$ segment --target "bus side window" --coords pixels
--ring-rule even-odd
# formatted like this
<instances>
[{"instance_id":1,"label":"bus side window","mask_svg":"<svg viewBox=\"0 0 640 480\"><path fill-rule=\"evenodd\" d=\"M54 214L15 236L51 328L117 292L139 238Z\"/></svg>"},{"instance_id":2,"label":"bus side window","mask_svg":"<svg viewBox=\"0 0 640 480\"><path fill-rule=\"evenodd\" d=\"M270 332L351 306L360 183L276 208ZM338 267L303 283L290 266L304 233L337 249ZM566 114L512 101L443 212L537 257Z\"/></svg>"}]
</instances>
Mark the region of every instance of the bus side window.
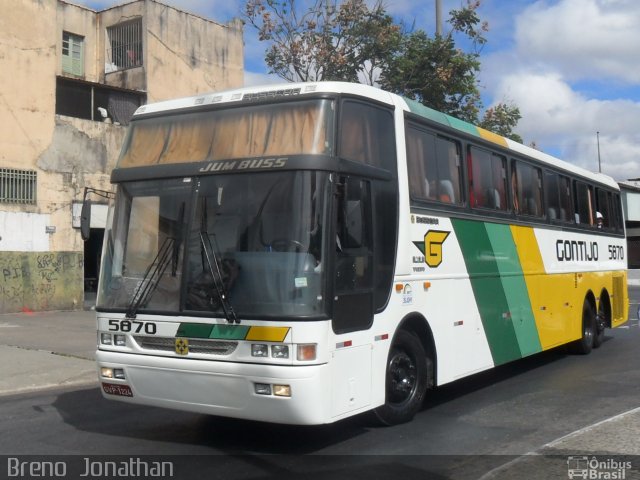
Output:
<instances>
[{"instance_id":1,"label":"bus side window","mask_svg":"<svg viewBox=\"0 0 640 480\"><path fill-rule=\"evenodd\" d=\"M438 177L438 188L437 199L445 203L462 204L461 185L461 148L458 142L439 136L436 140L436 158Z\"/></svg>"},{"instance_id":2,"label":"bus side window","mask_svg":"<svg viewBox=\"0 0 640 480\"><path fill-rule=\"evenodd\" d=\"M339 156L348 160L371 165L391 171L395 171L395 141L393 115L391 111L375 106L355 101L347 100L342 103L341 111L340 124Z\"/></svg>"},{"instance_id":3,"label":"bus side window","mask_svg":"<svg viewBox=\"0 0 640 480\"><path fill-rule=\"evenodd\" d=\"M593 193L592 188L583 182L574 180L574 185L575 205L576 211L575 215L576 223L584 225L595 225L595 204L593 200Z\"/></svg>"},{"instance_id":4,"label":"bus side window","mask_svg":"<svg viewBox=\"0 0 640 480\"><path fill-rule=\"evenodd\" d=\"M506 159L502 156L485 151L475 147L469 147L468 151L469 173L469 186L471 205L473 207L480 207L498 210L504 210L507 208L506 199Z\"/></svg>"},{"instance_id":5,"label":"bus side window","mask_svg":"<svg viewBox=\"0 0 640 480\"><path fill-rule=\"evenodd\" d=\"M512 160L512 190L514 206L514 212L522 214L540 217L545 216L542 207L542 187L541 170L525 163Z\"/></svg>"},{"instance_id":6,"label":"bus side window","mask_svg":"<svg viewBox=\"0 0 640 480\"><path fill-rule=\"evenodd\" d=\"M602 221L602 228L609 229L612 225L612 205L611 192L609 192L600 188L596 188L596 198L597 202L596 209L601 215Z\"/></svg>"}]
</instances>

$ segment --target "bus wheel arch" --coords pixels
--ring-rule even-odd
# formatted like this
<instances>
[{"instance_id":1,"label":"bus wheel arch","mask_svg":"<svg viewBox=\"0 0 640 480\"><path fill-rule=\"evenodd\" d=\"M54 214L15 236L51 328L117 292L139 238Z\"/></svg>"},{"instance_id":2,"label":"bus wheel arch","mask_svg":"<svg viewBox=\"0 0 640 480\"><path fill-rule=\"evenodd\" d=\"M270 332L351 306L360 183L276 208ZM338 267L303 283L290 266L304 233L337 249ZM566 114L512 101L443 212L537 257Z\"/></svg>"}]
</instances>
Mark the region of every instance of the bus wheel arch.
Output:
<instances>
[{"instance_id":1,"label":"bus wheel arch","mask_svg":"<svg viewBox=\"0 0 640 480\"><path fill-rule=\"evenodd\" d=\"M430 328L424 319L419 316L408 316L401 322L391 342L386 365L385 382L385 403L374 410L375 415L380 422L385 425L394 425L410 421L421 408L427 389L434 385L434 358L433 339Z\"/></svg>"},{"instance_id":2,"label":"bus wheel arch","mask_svg":"<svg viewBox=\"0 0 640 480\"><path fill-rule=\"evenodd\" d=\"M610 297L606 288L601 291L598 303L596 319L596 328L593 347L598 348L604 341L605 328L611 328L611 314L612 314Z\"/></svg>"}]
</instances>

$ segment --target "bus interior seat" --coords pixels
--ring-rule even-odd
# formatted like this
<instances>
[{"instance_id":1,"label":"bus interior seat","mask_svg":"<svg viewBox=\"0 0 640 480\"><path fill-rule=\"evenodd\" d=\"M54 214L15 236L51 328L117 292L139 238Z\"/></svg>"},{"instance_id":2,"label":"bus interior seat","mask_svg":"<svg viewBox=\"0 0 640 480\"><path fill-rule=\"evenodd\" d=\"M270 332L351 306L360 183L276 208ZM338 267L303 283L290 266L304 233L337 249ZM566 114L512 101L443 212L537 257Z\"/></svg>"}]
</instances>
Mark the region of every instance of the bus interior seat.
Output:
<instances>
[{"instance_id":1,"label":"bus interior seat","mask_svg":"<svg viewBox=\"0 0 640 480\"><path fill-rule=\"evenodd\" d=\"M553 207L549 207L548 210L548 216L550 220L555 220L558 218L556 209Z\"/></svg>"},{"instance_id":2,"label":"bus interior seat","mask_svg":"<svg viewBox=\"0 0 640 480\"><path fill-rule=\"evenodd\" d=\"M456 200L453 185L451 181L447 179L445 180L440 180L439 185L440 194L439 197L440 201L448 203L455 203Z\"/></svg>"},{"instance_id":3,"label":"bus interior seat","mask_svg":"<svg viewBox=\"0 0 640 480\"><path fill-rule=\"evenodd\" d=\"M569 221L569 217L565 208L560 208L560 217L559 215L560 220L565 221Z\"/></svg>"},{"instance_id":4,"label":"bus interior seat","mask_svg":"<svg viewBox=\"0 0 640 480\"><path fill-rule=\"evenodd\" d=\"M236 216L216 216L214 228L214 231L216 235L216 242L221 253L237 250L238 237L238 233L240 225L240 218Z\"/></svg>"},{"instance_id":5,"label":"bus interior seat","mask_svg":"<svg viewBox=\"0 0 640 480\"><path fill-rule=\"evenodd\" d=\"M501 207L500 195L497 189L488 189L487 193L488 205L491 208L498 209L502 208Z\"/></svg>"}]
</instances>

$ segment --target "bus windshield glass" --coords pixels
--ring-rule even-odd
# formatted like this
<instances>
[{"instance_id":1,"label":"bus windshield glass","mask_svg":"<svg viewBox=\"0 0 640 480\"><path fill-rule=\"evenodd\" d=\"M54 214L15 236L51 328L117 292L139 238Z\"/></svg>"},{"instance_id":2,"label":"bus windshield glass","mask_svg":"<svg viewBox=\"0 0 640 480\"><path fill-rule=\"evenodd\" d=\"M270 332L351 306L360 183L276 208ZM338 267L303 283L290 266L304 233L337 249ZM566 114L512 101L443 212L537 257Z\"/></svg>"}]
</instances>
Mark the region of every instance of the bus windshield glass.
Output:
<instances>
[{"instance_id":1,"label":"bus windshield glass","mask_svg":"<svg viewBox=\"0 0 640 480\"><path fill-rule=\"evenodd\" d=\"M307 154L332 154L333 146L331 141L332 123L335 108L333 100L305 100L271 105L245 105L231 108L143 119L132 122L128 136L124 144L117 167L122 168L167 164L187 163L245 158Z\"/></svg>"},{"instance_id":2,"label":"bus windshield glass","mask_svg":"<svg viewBox=\"0 0 640 480\"><path fill-rule=\"evenodd\" d=\"M225 295L238 318L269 318L275 316L312 316L324 313L323 249L326 220L325 193L329 176L324 172L299 171L295 172L268 172L216 175L192 179L140 181L121 184L111 228L107 232L97 308L168 313L183 311L193 314L224 315L225 310L221 296Z\"/></svg>"}]
</instances>

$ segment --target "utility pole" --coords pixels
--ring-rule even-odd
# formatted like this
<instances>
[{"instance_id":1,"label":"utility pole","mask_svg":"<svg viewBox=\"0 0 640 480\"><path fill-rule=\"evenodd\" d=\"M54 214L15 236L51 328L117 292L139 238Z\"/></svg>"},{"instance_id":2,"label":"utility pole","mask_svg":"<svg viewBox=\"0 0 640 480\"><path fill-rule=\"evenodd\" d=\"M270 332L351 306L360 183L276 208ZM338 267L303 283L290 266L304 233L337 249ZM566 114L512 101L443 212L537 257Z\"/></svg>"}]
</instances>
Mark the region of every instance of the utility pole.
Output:
<instances>
[{"instance_id":1,"label":"utility pole","mask_svg":"<svg viewBox=\"0 0 640 480\"><path fill-rule=\"evenodd\" d=\"M597 145L598 161L599 173L601 173L602 172L601 167L601 161L600 150L599 135L599 131L597 131Z\"/></svg>"},{"instance_id":2,"label":"utility pole","mask_svg":"<svg viewBox=\"0 0 640 480\"><path fill-rule=\"evenodd\" d=\"M442 33L442 0L435 0L435 5L436 27L436 35L441 37Z\"/></svg>"}]
</instances>

